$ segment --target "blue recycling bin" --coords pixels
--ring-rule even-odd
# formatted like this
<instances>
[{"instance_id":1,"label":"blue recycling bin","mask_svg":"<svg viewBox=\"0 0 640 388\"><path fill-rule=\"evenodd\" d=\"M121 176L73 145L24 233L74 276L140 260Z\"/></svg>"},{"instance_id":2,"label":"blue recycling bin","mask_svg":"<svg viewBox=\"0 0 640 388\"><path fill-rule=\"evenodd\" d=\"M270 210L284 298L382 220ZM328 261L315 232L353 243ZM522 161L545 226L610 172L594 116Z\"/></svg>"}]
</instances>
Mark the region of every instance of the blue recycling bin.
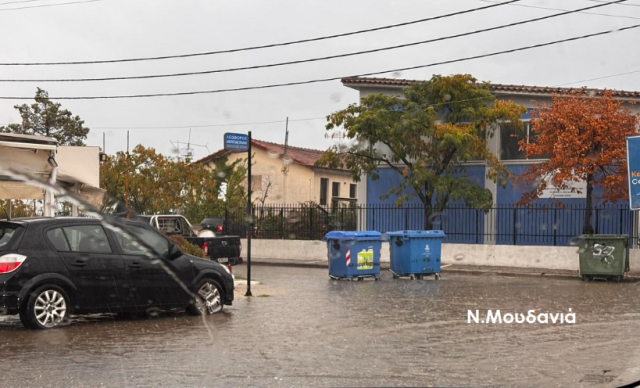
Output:
<instances>
[{"instance_id":1,"label":"blue recycling bin","mask_svg":"<svg viewBox=\"0 0 640 388\"><path fill-rule=\"evenodd\" d=\"M399 231L386 233L389 237L390 251L390 270L395 278L408 276L420 279L425 275L434 275L436 279L440 279L441 257L441 251L442 241L445 236L444 232L440 230L431 230L429 231Z\"/></svg>"},{"instance_id":2,"label":"blue recycling bin","mask_svg":"<svg viewBox=\"0 0 640 388\"><path fill-rule=\"evenodd\" d=\"M373 231L354 232L350 231L334 231L327 234L324 239L327 243L329 276L334 279L352 279L362 280L366 277L372 277L376 280L380 280L380 256L382 241L382 237L381 233Z\"/></svg>"}]
</instances>

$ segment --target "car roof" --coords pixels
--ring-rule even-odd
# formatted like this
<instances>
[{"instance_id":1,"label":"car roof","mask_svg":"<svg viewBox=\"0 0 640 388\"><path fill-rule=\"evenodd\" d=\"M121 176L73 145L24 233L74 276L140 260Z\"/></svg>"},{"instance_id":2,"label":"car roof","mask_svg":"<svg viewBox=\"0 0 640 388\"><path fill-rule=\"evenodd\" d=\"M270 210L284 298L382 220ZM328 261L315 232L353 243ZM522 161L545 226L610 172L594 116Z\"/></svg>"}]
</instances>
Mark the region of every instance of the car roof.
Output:
<instances>
[{"instance_id":1,"label":"car roof","mask_svg":"<svg viewBox=\"0 0 640 388\"><path fill-rule=\"evenodd\" d=\"M63 220L66 221L68 220L73 221L97 221L97 218L81 217L21 217L23 218L0 219L0 222L9 222L25 224L25 223L58 222Z\"/></svg>"}]
</instances>

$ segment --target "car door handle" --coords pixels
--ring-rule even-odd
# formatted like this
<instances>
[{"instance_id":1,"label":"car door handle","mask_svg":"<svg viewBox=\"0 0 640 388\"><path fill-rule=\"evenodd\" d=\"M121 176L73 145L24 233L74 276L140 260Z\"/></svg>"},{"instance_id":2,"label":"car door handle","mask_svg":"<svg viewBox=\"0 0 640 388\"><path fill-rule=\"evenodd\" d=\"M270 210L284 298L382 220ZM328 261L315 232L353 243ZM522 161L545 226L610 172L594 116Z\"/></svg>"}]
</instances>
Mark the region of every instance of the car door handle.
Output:
<instances>
[{"instance_id":1,"label":"car door handle","mask_svg":"<svg viewBox=\"0 0 640 388\"><path fill-rule=\"evenodd\" d=\"M87 266L87 263L84 261L78 260L70 264L76 267L83 267Z\"/></svg>"},{"instance_id":2,"label":"car door handle","mask_svg":"<svg viewBox=\"0 0 640 388\"><path fill-rule=\"evenodd\" d=\"M140 269L142 267L140 263L134 262L136 263L133 263L129 264L129 267L135 269Z\"/></svg>"}]
</instances>

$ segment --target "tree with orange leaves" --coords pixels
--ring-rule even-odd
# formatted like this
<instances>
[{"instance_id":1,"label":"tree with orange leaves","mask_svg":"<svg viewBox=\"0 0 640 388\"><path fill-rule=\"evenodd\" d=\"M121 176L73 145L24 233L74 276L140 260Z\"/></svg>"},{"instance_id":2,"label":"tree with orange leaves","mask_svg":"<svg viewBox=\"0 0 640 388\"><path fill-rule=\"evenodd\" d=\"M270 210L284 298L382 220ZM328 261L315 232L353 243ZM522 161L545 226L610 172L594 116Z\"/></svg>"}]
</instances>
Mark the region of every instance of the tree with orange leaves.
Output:
<instances>
[{"instance_id":1,"label":"tree with orange leaves","mask_svg":"<svg viewBox=\"0 0 640 388\"><path fill-rule=\"evenodd\" d=\"M594 230L591 221L592 208L594 203L594 186L603 189L602 203L614 202L628 198L626 156L626 136L637 134L637 126L640 116L632 114L623 101L614 98L612 92L607 90L599 97L593 97L581 89L566 95L553 95L552 105L539 104L533 114L532 129L535 140L527 143L526 139L519 142L520 148L526 152L527 157L546 154L550 157L547 161L529 166L525 171L516 178L516 182L532 188L521 197L517 205L525 205L537 200L549 183L559 189L576 191L571 182L586 182L586 204L583 234L593 234Z\"/></svg>"}]
</instances>

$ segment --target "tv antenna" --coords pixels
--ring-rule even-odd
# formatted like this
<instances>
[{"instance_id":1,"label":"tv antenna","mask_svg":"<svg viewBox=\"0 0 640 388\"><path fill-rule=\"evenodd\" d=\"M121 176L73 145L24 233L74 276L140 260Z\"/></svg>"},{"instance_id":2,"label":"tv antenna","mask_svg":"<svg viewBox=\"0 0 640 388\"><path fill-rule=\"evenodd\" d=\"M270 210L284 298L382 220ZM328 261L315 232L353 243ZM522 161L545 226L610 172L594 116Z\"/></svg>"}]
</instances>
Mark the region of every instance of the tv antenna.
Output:
<instances>
[{"instance_id":1,"label":"tv antenna","mask_svg":"<svg viewBox=\"0 0 640 388\"><path fill-rule=\"evenodd\" d=\"M194 149L191 147L193 146L206 148L208 154L212 153L208 148L208 144L202 145L198 144L194 144L190 142L191 134L191 128L189 131L188 143L180 142L179 140L174 143L173 141L170 141L173 146L173 151L177 154L180 159L187 160L192 160L194 156ZM186 145L186 147L181 147L181 145Z\"/></svg>"}]
</instances>

